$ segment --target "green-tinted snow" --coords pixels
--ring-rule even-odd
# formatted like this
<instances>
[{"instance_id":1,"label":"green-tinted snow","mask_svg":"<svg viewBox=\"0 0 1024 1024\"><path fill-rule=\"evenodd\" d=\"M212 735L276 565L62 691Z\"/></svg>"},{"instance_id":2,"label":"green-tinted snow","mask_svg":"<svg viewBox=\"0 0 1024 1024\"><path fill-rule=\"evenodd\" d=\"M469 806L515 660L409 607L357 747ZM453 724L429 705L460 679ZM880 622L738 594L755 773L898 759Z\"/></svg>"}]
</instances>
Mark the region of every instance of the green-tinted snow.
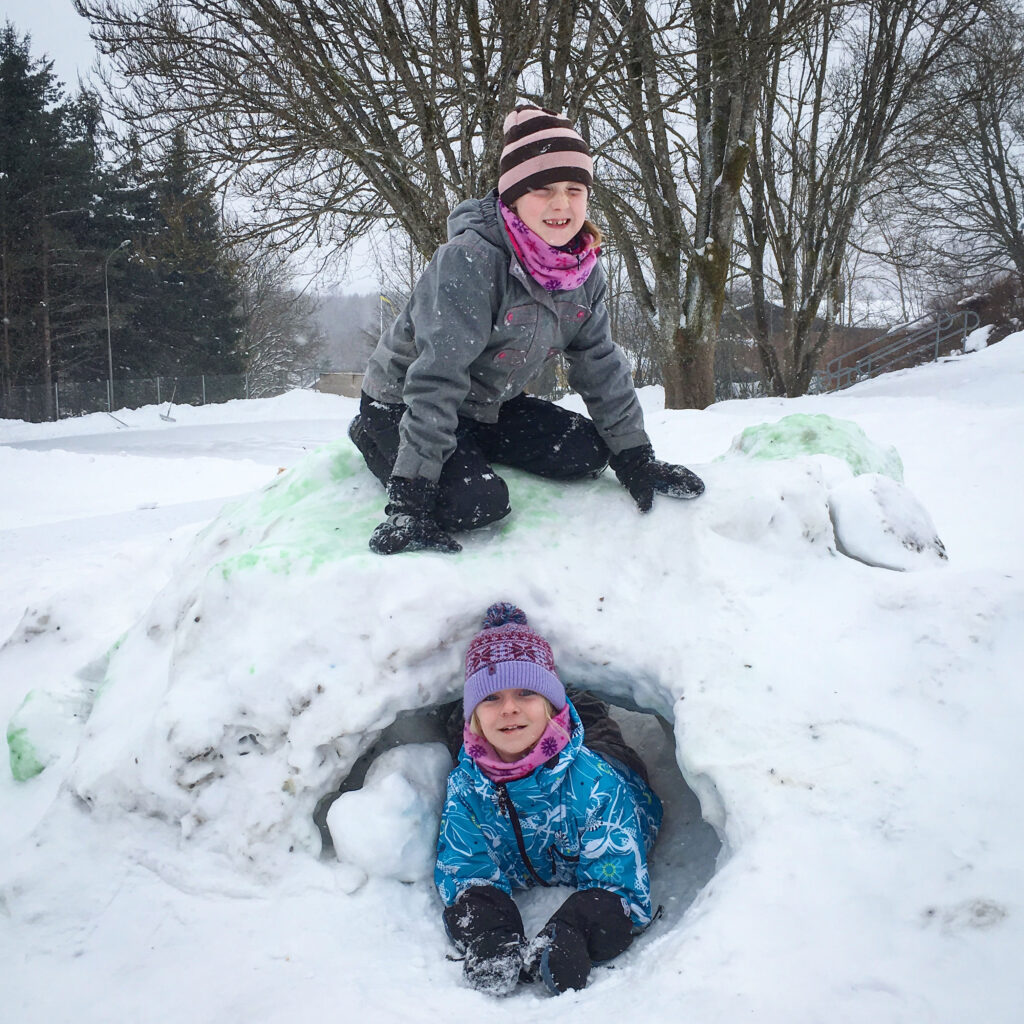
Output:
<instances>
[{"instance_id":1,"label":"green-tinted snow","mask_svg":"<svg viewBox=\"0 0 1024 1024\"><path fill-rule=\"evenodd\" d=\"M792 414L774 423L765 423L746 428L733 442L726 455L742 454L759 459L790 459L808 455L825 454L844 460L855 475L874 473L885 475L899 482L903 482L903 464L895 447L884 447L871 440L856 423L822 414Z\"/></svg>"},{"instance_id":2,"label":"green-tinted snow","mask_svg":"<svg viewBox=\"0 0 1024 1024\"><path fill-rule=\"evenodd\" d=\"M262 490L227 507L203 534L208 541L222 538L230 553L217 560L216 567L225 577L258 568L285 575L301 564L303 572L313 572L326 564L342 559L372 557L367 542L376 524L382 520L385 494L373 480L350 442L345 439L320 448ZM514 471L502 471L509 487L514 515L497 525L502 537L538 527L557 517L556 502L562 491L561 485ZM350 486L357 474L363 474L360 487Z\"/></svg>"},{"instance_id":3,"label":"green-tinted snow","mask_svg":"<svg viewBox=\"0 0 1024 1024\"><path fill-rule=\"evenodd\" d=\"M355 495L345 485L362 466L362 461L347 439L320 448L258 493L225 509L212 528L222 533L234 533L253 540L248 547L219 561L218 567L225 576L259 567L278 574L288 574L296 564L302 564L305 571L314 571L326 563L368 553L367 540L382 511L384 492L369 487Z\"/></svg>"},{"instance_id":4,"label":"green-tinted snow","mask_svg":"<svg viewBox=\"0 0 1024 1024\"><path fill-rule=\"evenodd\" d=\"M513 514L501 522L501 535L505 537L523 531L542 527L559 516L555 506L556 500L563 492L561 483L548 481L517 471L503 471L502 475L508 486Z\"/></svg>"},{"instance_id":5,"label":"green-tinted snow","mask_svg":"<svg viewBox=\"0 0 1024 1024\"><path fill-rule=\"evenodd\" d=\"M17 724L19 714L32 699L34 693L30 692L16 711L7 728L6 735L9 751L9 760L12 776L17 781L25 781L41 773L46 768L29 738L27 728Z\"/></svg>"}]
</instances>

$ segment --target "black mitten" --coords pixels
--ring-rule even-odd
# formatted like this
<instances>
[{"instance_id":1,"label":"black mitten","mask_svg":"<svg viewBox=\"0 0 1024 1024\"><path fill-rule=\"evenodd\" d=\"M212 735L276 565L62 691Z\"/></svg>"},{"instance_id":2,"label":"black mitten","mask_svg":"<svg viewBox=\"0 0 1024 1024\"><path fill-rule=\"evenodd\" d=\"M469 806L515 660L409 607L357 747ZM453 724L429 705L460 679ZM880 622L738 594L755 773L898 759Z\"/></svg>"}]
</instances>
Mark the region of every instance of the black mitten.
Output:
<instances>
[{"instance_id":1,"label":"black mitten","mask_svg":"<svg viewBox=\"0 0 1024 1024\"><path fill-rule=\"evenodd\" d=\"M510 994L519 982L526 944L525 937L514 933L495 930L484 934L471 941L466 948L464 964L464 975L468 984L475 989L494 996L502 996Z\"/></svg>"},{"instance_id":2,"label":"black mitten","mask_svg":"<svg viewBox=\"0 0 1024 1024\"><path fill-rule=\"evenodd\" d=\"M654 458L654 451L649 443L624 450L611 456L608 462L620 482L629 492L641 512L647 512L652 508L655 491L675 498L695 498L704 492L704 483L686 467L666 463Z\"/></svg>"},{"instance_id":3,"label":"black mitten","mask_svg":"<svg viewBox=\"0 0 1024 1024\"><path fill-rule=\"evenodd\" d=\"M598 888L573 893L562 905L531 945L527 960L527 971L539 975L550 992L559 994L569 989L579 990L585 987L592 965L608 961L627 949L632 940L632 923L620 897L608 890Z\"/></svg>"},{"instance_id":4,"label":"black mitten","mask_svg":"<svg viewBox=\"0 0 1024 1024\"><path fill-rule=\"evenodd\" d=\"M435 513L438 484L423 478L412 479L393 476L388 481L388 503L385 509L387 520L377 526L370 538L369 546L375 553L387 555L405 551L432 550L455 554L463 549L438 523Z\"/></svg>"},{"instance_id":5,"label":"black mitten","mask_svg":"<svg viewBox=\"0 0 1024 1024\"><path fill-rule=\"evenodd\" d=\"M463 963L464 975L470 987L496 996L507 995L513 991L519 980L526 943L522 920L518 909L510 896L493 886L474 886L462 894L454 905L445 909L443 917L449 936L466 955Z\"/></svg>"}]
</instances>

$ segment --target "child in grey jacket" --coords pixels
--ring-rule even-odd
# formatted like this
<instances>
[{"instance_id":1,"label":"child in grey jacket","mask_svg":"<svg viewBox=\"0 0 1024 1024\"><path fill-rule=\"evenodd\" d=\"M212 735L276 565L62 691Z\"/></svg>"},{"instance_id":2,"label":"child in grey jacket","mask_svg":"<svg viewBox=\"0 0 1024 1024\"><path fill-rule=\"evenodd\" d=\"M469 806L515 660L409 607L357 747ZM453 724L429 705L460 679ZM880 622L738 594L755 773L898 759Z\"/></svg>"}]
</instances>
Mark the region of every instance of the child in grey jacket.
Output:
<instances>
[{"instance_id":1,"label":"child in grey jacket","mask_svg":"<svg viewBox=\"0 0 1024 1024\"><path fill-rule=\"evenodd\" d=\"M690 499L703 493L704 483L688 469L655 460L625 354L612 342L605 303L606 277L600 262L600 231L586 217L594 165L587 145L564 117L534 106L520 106L506 117L498 189L484 198L461 203L448 218L449 241L440 247L416 284L411 299L379 341L366 370L359 412L348 433L388 493L387 518L373 533L369 546L380 554L425 549L452 552L462 550L450 533L486 525L510 513L508 489L490 465L493 461L557 480L596 476L609 464L644 513L652 507L654 492ZM567 359L569 384L582 396L592 419L523 393L526 386L558 352Z\"/></svg>"}]
</instances>

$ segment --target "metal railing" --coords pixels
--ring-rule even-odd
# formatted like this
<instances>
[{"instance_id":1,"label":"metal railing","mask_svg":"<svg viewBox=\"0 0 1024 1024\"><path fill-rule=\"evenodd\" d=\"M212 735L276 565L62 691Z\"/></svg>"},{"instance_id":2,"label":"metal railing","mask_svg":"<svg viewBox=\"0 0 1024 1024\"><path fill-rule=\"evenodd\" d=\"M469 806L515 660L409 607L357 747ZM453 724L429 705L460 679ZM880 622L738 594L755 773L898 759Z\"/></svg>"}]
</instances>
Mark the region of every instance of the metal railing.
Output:
<instances>
[{"instance_id":1,"label":"metal railing","mask_svg":"<svg viewBox=\"0 0 1024 1024\"><path fill-rule=\"evenodd\" d=\"M936 360L954 349L957 341L962 345L968 334L980 325L980 319L976 311L964 310L953 315L942 313L933 321L909 333L903 333L914 324L891 330L884 335L834 358L826 364L819 386L820 391L840 390L890 370Z\"/></svg>"},{"instance_id":2,"label":"metal railing","mask_svg":"<svg viewBox=\"0 0 1024 1024\"><path fill-rule=\"evenodd\" d=\"M42 385L14 386L0 393L0 419L14 419L35 422L72 417L97 412L113 412L119 409L135 409L150 405L201 405L221 403L236 399L273 397L294 389L312 386L318 378L319 371L307 369L300 371L279 371L233 375L160 376L149 378L115 379L112 383L106 380L79 382L62 380L49 389Z\"/></svg>"}]
</instances>

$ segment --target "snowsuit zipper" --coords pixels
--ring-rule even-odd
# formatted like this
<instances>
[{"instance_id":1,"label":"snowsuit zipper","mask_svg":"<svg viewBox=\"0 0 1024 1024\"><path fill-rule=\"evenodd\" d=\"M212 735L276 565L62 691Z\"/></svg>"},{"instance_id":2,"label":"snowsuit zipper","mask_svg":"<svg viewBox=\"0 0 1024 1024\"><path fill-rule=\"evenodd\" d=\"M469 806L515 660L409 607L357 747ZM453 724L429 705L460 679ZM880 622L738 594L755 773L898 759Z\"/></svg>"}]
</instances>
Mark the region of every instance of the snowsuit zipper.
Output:
<instances>
[{"instance_id":1,"label":"snowsuit zipper","mask_svg":"<svg viewBox=\"0 0 1024 1024\"><path fill-rule=\"evenodd\" d=\"M544 887L550 887L552 883L545 881L535 869L528 855L526 848L518 815L504 783L497 783L499 809L509 817L515 836L520 855L527 870L537 883Z\"/></svg>"}]
</instances>

